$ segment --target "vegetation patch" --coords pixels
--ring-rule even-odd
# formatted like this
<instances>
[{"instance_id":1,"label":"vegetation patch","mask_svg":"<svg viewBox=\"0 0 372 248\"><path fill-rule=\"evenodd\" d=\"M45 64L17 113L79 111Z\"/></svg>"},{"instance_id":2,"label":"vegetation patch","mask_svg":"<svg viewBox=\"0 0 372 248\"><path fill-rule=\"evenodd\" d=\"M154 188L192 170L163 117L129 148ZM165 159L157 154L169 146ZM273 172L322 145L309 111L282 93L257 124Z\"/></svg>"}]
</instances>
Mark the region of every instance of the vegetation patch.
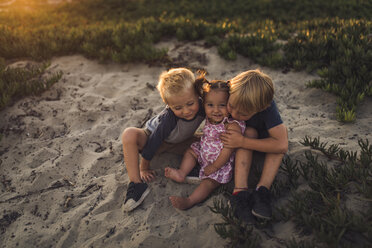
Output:
<instances>
[{"instance_id":1,"label":"vegetation patch","mask_svg":"<svg viewBox=\"0 0 372 248\"><path fill-rule=\"evenodd\" d=\"M205 39L208 45L216 45L221 56L227 59L235 59L238 53L250 58L260 64L277 68L314 71L320 75L321 79L308 83L309 87L321 88L338 96L337 116L340 121L351 122L355 120L357 107L365 97L372 95L372 44L372 27L371 23L372 3L368 1L349 1L345 0L329 1L313 0L297 1L290 0L264 1L219 1L215 0L205 1L189 1L183 0L175 2L167 0L122 1L118 0L86 0L54 5L47 4L45 0L22 1L18 0L14 5L2 7L0 14L0 57L6 60L28 57L37 60L45 60L55 56L80 53L88 57L106 61L126 62L141 61L146 62L167 61L167 50L157 49L152 45L165 37L176 37L180 40L194 40Z\"/></svg>"},{"instance_id":2,"label":"vegetation patch","mask_svg":"<svg viewBox=\"0 0 372 248\"><path fill-rule=\"evenodd\" d=\"M330 145L315 138L305 137L302 144L312 149L305 153L305 159L294 161L288 157L284 159L277 179L272 188L272 192L277 200L284 195L288 200L282 204L274 203L274 217L272 221L267 223L256 222L248 226L233 217L231 208L222 202L226 200L215 201L212 211L221 215L224 221L215 225L216 232L223 238L227 239L236 247L257 247L257 241L262 233L268 232L272 224L282 222L291 222L295 224L297 232L291 240L278 240L287 247L368 247L372 245L372 182L371 178L372 172L372 146L368 140L359 140L360 152L347 151L334 144Z\"/></svg>"},{"instance_id":3,"label":"vegetation patch","mask_svg":"<svg viewBox=\"0 0 372 248\"><path fill-rule=\"evenodd\" d=\"M6 67L3 61L0 61L0 104L0 109L9 104L12 100L20 98L26 96L30 95L39 94L47 89L61 78L62 72L55 73L51 75L47 76L44 75L45 71L49 64L45 63L38 65L29 65L25 67L19 68L10 68ZM0 138L1 141L1 135Z\"/></svg>"}]
</instances>

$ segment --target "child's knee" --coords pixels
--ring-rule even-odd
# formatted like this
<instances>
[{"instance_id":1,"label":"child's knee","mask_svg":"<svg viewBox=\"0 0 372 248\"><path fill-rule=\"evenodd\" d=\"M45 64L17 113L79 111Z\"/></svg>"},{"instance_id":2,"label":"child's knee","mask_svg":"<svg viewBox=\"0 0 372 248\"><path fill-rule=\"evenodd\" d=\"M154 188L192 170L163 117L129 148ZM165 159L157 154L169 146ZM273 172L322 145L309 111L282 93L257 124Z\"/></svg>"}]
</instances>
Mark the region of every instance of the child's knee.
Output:
<instances>
[{"instance_id":1,"label":"child's knee","mask_svg":"<svg viewBox=\"0 0 372 248\"><path fill-rule=\"evenodd\" d=\"M244 133L244 136L251 138L258 138L258 134L257 130L251 127L246 127L246 129Z\"/></svg>"},{"instance_id":2,"label":"child's knee","mask_svg":"<svg viewBox=\"0 0 372 248\"><path fill-rule=\"evenodd\" d=\"M136 142L137 136L136 132L136 128L130 127L128 128L126 128L123 132L121 136L122 141L123 145L125 143L131 143Z\"/></svg>"}]
</instances>

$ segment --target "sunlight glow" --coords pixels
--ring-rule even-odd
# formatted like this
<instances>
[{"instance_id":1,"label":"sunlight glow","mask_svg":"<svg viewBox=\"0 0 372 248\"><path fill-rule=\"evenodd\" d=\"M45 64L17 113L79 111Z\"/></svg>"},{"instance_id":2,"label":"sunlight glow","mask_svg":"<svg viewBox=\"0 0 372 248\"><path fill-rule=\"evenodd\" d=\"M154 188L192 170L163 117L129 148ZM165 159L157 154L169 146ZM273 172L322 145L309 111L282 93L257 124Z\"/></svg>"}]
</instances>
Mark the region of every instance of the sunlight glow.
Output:
<instances>
[{"instance_id":1,"label":"sunlight glow","mask_svg":"<svg viewBox=\"0 0 372 248\"><path fill-rule=\"evenodd\" d=\"M0 0L0 12L3 11L7 11L12 9L21 10L33 10L37 9L41 7L45 7L47 5L55 5L68 2L72 2L72 0Z\"/></svg>"}]
</instances>

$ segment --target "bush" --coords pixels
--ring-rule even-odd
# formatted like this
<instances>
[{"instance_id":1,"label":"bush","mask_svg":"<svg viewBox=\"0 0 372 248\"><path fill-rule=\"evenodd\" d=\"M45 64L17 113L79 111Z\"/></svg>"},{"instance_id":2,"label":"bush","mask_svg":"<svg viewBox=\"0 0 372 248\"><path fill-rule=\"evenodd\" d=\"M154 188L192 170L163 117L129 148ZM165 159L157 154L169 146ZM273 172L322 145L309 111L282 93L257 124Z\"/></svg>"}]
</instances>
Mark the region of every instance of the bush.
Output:
<instances>
[{"instance_id":1,"label":"bush","mask_svg":"<svg viewBox=\"0 0 372 248\"><path fill-rule=\"evenodd\" d=\"M290 0L248 1L239 0L235 1L191 1L181 0L176 3L168 0L120 1L84 0L51 7L34 0L27 3L24 10L19 6L0 12L0 56L7 60L28 57L40 61L46 60L54 56L77 53L104 61L129 62L140 61L145 62L166 61L166 50L158 50L152 45L165 37L174 36L180 40L192 40L205 39L208 45L216 45L221 56L232 61L240 54L248 57L260 64L277 68L282 67L298 70L319 71L321 79L308 84L308 86L321 88L338 96L337 116L340 121L351 122L355 120L357 107L365 97L372 95L372 71L372 50L371 34L372 2L363 0L356 2L344 0L330 1L313 0L297 1ZM279 38L287 42L278 42Z\"/></svg>"},{"instance_id":2,"label":"bush","mask_svg":"<svg viewBox=\"0 0 372 248\"><path fill-rule=\"evenodd\" d=\"M0 103L0 109L9 104L13 100L24 96L31 95L39 94L47 89L61 78L62 72L56 73L49 77L43 77L44 73L49 64L43 64L39 66L34 66L23 68L6 68L4 64L4 60L1 60L0 69L0 90L1 94Z\"/></svg>"}]
</instances>

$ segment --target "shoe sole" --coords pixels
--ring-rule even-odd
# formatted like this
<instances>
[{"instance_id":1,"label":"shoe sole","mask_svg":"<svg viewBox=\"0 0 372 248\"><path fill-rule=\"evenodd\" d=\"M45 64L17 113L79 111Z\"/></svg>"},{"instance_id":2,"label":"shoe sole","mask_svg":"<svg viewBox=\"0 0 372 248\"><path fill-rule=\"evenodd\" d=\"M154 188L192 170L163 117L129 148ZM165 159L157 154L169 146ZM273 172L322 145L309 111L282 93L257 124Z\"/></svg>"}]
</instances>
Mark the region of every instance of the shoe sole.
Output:
<instances>
[{"instance_id":1,"label":"shoe sole","mask_svg":"<svg viewBox=\"0 0 372 248\"><path fill-rule=\"evenodd\" d=\"M200 184L202 180L198 177L193 177L189 176L191 177L186 177L185 179L185 183L192 184Z\"/></svg>"},{"instance_id":2,"label":"shoe sole","mask_svg":"<svg viewBox=\"0 0 372 248\"><path fill-rule=\"evenodd\" d=\"M269 220L272 218L270 217L264 216L257 213L252 209L251 213L258 218L265 219L265 220Z\"/></svg>"},{"instance_id":3,"label":"shoe sole","mask_svg":"<svg viewBox=\"0 0 372 248\"><path fill-rule=\"evenodd\" d=\"M145 197L149 194L150 190L149 186L142 195L140 199L136 202L134 200L132 204L127 204L123 205L123 211L125 212L129 212L133 210L137 207L144 201Z\"/></svg>"}]
</instances>

